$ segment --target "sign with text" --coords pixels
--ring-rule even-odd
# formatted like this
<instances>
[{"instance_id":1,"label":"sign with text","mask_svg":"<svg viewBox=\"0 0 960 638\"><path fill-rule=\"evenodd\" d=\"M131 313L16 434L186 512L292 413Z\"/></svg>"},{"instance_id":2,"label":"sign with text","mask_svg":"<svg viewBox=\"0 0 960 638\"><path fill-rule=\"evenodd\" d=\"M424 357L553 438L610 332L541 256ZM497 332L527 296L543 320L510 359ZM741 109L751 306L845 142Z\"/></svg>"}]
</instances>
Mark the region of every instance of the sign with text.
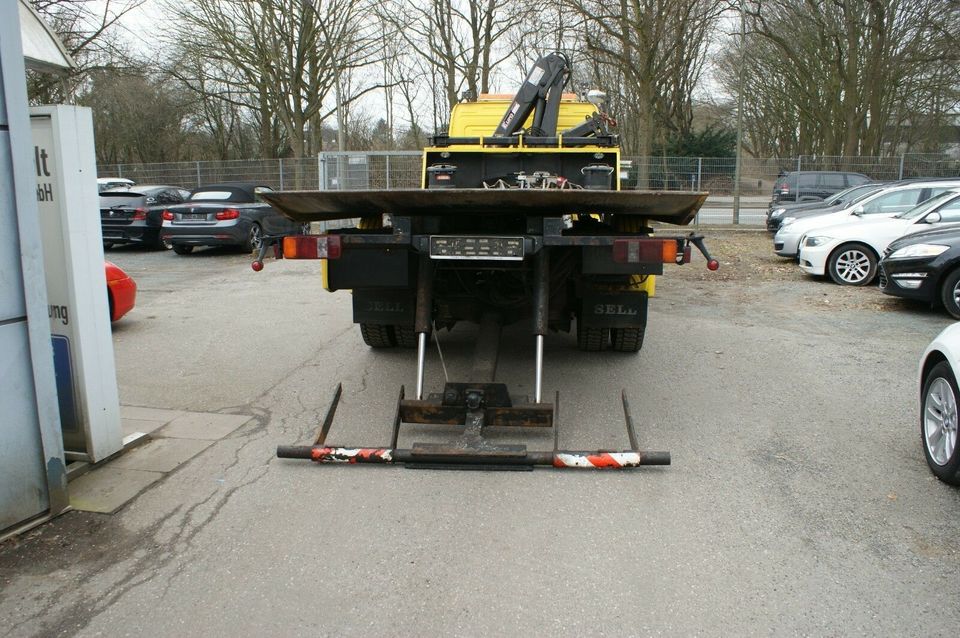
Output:
<instances>
[{"instance_id":1,"label":"sign with text","mask_svg":"<svg viewBox=\"0 0 960 638\"><path fill-rule=\"evenodd\" d=\"M34 164L37 186L36 192L43 247L50 325L53 341L55 370L65 449L68 457L96 462L122 449L118 394L107 295L97 190L92 119L90 108L69 106L31 107Z\"/></svg>"}]
</instances>

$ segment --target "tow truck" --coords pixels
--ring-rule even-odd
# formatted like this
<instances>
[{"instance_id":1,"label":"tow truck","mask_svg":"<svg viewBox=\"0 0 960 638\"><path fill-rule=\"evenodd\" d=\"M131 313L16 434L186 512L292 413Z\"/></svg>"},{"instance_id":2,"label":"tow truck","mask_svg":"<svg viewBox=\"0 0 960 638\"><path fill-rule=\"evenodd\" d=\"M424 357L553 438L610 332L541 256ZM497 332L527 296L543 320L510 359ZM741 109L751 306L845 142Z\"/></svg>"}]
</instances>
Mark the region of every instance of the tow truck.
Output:
<instances>
[{"instance_id":1,"label":"tow truck","mask_svg":"<svg viewBox=\"0 0 960 638\"><path fill-rule=\"evenodd\" d=\"M262 195L285 216L299 223L355 219L354 225L316 235L275 237L265 241L252 267L259 272L271 243L278 258L321 259L324 288L351 291L354 319L366 344L375 349L403 347L416 348L416 378L413 398L400 388L390 443L382 447L332 446L326 442L343 389L339 384L311 445L280 445L278 457L309 459L319 463L402 464L408 467L530 469L541 464L558 468L619 468L670 464L670 453L640 448L625 390L620 392L630 449L582 451L559 448L559 392L552 403L543 398L544 337L551 331L575 332L582 351L639 352L644 342L649 302L665 264L688 264L694 247L703 254L711 271L718 267L698 234L654 236L651 222L688 225L706 198L706 193L622 189L619 137L611 130L616 123L598 108L597 91L586 97L563 92L571 74L566 56L556 51L536 61L515 96L480 96L462 101L453 108L448 132L435 135L422 155L422 181L418 189L282 191ZM424 385L426 355L432 332L451 329L460 322L479 324L471 376L428 394ZM501 328L516 322L528 325L535 343L533 398L516 396L495 379ZM533 452L524 445L502 445L483 435L488 428L553 428L554 450ZM400 428L406 424L460 426L462 435L450 443L418 443L399 448Z\"/></svg>"}]
</instances>

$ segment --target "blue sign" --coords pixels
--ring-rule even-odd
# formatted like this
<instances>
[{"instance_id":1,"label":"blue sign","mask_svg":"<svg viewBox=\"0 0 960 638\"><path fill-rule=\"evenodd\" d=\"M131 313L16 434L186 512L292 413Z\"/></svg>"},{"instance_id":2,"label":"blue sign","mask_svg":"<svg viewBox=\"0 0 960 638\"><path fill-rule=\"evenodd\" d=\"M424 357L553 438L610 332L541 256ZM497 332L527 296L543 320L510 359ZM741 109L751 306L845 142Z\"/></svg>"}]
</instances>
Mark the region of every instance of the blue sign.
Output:
<instances>
[{"instance_id":1,"label":"blue sign","mask_svg":"<svg viewBox=\"0 0 960 638\"><path fill-rule=\"evenodd\" d=\"M52 341L55 376L59 407L61 426L64 433L80 433L80 426L77 416L77 409L73 383L73 368L71 355L70 342L67 337L59 335L52 335Z\"/></svg>"}]
</instances>

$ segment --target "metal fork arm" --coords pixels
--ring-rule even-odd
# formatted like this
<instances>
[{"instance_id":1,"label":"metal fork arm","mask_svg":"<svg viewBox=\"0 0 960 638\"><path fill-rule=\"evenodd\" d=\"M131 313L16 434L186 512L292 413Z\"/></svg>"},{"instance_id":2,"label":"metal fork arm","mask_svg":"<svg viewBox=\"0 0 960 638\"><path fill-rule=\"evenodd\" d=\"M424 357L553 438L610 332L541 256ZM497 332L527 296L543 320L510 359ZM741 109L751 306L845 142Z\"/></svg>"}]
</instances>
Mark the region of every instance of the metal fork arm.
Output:
<instances>
[{"instance_id":1,"label":"metal fork arm","mask_svg":"<svg viewBox=\"0 0 960 638\"><path fill-rule=\"evenodd\" d=\"M319 463L382 464L422 464L427 462L469 466L500 465L549 466L564 469L624 469L648 465L670 465L670 453L661 451L577 451L561 450L550 452L528 452L522 455L479 454L459 453L426 455L421 451L410 449L329 447L323 446L278 446L277 451L278 458L306 459Z\"/></svg>"}]
</instances>

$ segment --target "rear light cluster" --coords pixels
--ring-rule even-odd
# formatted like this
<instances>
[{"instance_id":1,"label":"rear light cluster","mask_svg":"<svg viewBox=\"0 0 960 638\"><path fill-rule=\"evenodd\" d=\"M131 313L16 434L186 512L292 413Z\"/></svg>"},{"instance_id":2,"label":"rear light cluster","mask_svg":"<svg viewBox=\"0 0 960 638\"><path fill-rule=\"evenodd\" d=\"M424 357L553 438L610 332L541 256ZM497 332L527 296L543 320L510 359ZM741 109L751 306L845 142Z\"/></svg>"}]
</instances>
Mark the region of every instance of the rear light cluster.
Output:
<instances>
[{"instance_id":1,"label":"rear light cluster","mask_svg":"<svg viewBox=\"0 0 960 638\"><path fill-rule=\"evenodd\" d=\"M143 207L135 208L134 214L132 218L134 220L146 220L147 214L147 209Z\"/></svg>"},{"instance_id":2,"label":"rear light cluster","mask_svg":"<svg viewBox=\"0 0 960 638\"><path fill-rule=\"evenodd\" d=\"M240 214L240 210L229 208L216 213L215 218L219 221L230 220L239 218Z\"/></svg>"},{"instance_id":3,"label":"rear light cluster","mask_svg":"<svg viewBox=\"0 0 960 638\"><path fill-rule=\"evenodd\" d=\"M674 239L657 240L653 239L619 239L614 241L613 248L613 260L618 263L686 263L690 261L690 254L689 247L680 253L678 247L678 241Z\"/></svg>"},{"instance_id":4,"label":"rear light cluster","mask_svg":"<svg viewBox=\"0 0 960 638\"><path fill-rule=\"evenodd\" d=\"M174 215L171 211L167 210L164 210L161 215L162 219L166 221L170 221L174 220Z\"/></svg>"},{"instance_id":5,"label":"rear light cluster","mask_svg":"<svg viewBox=\"0 0 960 638\"><path fill-rule=\"evenodd\" d=\"M337 235L296 235L283 237L283 257L287 259L338 259L341 255L341 237Z\"/></svg>"}]
</instances>

